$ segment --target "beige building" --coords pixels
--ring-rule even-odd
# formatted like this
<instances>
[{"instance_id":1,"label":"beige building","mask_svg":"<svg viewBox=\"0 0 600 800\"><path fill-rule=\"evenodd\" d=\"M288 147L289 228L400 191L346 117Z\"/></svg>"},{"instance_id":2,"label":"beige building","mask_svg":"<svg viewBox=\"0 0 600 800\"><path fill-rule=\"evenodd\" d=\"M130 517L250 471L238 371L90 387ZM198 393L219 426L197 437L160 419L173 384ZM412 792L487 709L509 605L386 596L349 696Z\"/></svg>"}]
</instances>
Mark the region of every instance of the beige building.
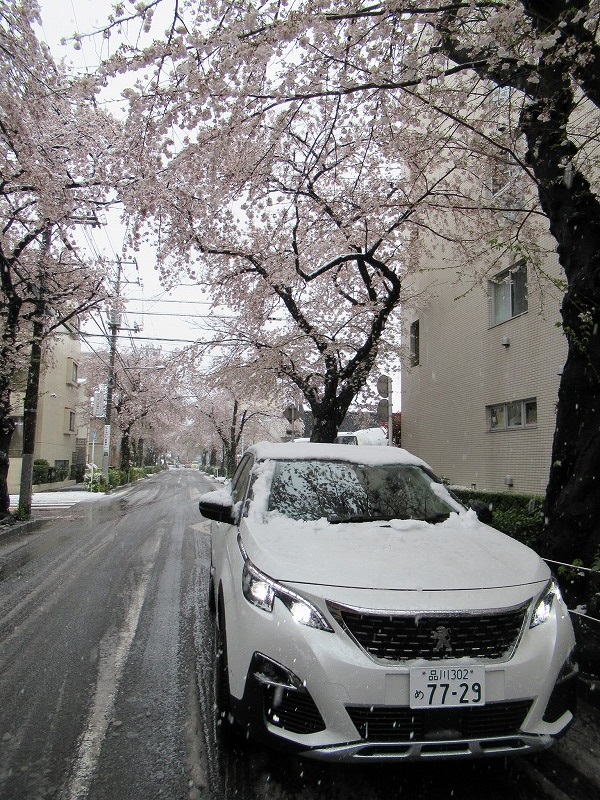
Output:
<instances>
[{"instance_id":1,"label":"beige building","mask_svg":"<svg viewBox=\"0 0 600 800\"><path fill-rule=\"evenodd\" d=\"M459 270L448 270L448 264L433 263L415 279L413 295L421 300L404 310L404 366L402 376L402 445L427 461L437 474L447 477L452 484L486 490L544 493L548 481L558 388L562 366L566 358L566 340L559 326L561 294L555 282L562 275L555 255L550 254L537 269L524 261L505 261L500 269L476 281Z\"/></svg>"},{"instance_id":2,"label":"beige building","mask_svg":"<svg viewBox=\"0 0 600 800\"><path fill-rule=\"evenodd\" d=\"M75 328L63 328L53 339L40 380L39 401L34 458L47 459L51 468L69 476L71 465L77 462L77 443L78 409L81 389L78 380L78 372L81 350L79 337ZM9 493L19 494L22 456L23 408L23 393L15 392L13 396L13 413L16 424L9 453L10 465L8 476Z\"/></svg>"}]
</instances>

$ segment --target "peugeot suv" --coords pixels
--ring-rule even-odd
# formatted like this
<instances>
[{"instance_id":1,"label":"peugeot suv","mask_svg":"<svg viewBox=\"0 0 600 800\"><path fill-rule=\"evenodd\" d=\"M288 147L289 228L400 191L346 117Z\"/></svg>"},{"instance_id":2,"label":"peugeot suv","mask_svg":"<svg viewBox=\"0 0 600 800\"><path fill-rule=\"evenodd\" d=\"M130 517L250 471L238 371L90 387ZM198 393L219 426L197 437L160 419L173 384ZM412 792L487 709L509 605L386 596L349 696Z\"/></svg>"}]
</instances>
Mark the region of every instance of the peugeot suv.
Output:
<instances>
[{"instance_id":1,"label":"peugeot suv","mask_svg":"<svg viewBox=\"0 0 600 800\"><path fill-rule=\"evenodd\" d=\"M216 619L215 673L218 723L223 741L236 731L306 757L334 761L405 760L521 754L548 748L572 723L575 699L574 635L569 615L549 567L529 548L481 522L473 510L464 508L419 458L394 447L262 443L247 449L229 486L200 497L200 512L212 520L209 602Z\"/></svg>"}]
</instances>

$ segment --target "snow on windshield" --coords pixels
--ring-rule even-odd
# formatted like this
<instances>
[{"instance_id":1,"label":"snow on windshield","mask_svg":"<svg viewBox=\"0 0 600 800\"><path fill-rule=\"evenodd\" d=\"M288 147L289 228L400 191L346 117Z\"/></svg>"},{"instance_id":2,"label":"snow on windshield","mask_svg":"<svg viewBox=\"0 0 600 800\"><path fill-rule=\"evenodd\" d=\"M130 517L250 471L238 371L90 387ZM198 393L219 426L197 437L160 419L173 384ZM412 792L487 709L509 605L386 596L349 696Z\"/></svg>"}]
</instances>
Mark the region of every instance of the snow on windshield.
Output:
<instances>
[{"instance_id":1,"label":"snow on windshield","mask_svg":"<svg viewBox=\"0 0 600 800\"><path fill-rule=\"evenodd\" d=\"M252 506L258 513L280 514L295 520L316 520L325 518L332 522L379 519L414 519L429 522L441 521L461 508L442 485L436 484L422 468L413 464L360 464L347 462L316 460L264 461L257 467L252 488Z\"/></svg>"}]
</instances>

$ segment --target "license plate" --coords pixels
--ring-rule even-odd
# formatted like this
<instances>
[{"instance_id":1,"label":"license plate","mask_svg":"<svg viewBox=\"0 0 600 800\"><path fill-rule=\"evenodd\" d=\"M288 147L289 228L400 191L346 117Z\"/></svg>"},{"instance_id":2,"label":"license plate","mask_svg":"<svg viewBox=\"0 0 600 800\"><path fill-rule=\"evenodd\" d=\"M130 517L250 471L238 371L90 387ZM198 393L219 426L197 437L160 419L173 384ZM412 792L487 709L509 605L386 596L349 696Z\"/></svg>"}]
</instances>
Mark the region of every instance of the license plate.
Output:
<instances>
[{"instance_id":1,"label":"license plate","mask_svg":"<svg viewBox=\"0 0 600 800\"><path fill-rule=\"evenodd\" d=\"M477 706L485 705L485 667L479 665L460 667L415 667L410 670L410 708L435 708Z\"/></svg>"}]
</instances>

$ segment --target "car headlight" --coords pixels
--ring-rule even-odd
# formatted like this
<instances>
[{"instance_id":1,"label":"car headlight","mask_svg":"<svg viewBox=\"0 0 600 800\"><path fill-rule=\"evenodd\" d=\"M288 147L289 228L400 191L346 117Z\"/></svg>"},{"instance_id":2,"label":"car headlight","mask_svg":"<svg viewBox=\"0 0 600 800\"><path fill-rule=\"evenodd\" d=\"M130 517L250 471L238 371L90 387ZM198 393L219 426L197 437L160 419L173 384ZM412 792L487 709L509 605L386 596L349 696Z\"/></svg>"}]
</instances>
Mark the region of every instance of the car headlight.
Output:
<instances>
[{"instance_id":1,"label":"car headlight","mask_svg":"<svg viewBox=\"0 0 600 800\"><path fill-rule=\"evenodd\" d=\"M551 614L555 599L558 601L563 600L557 582L552 577L538 602L533 612L530 624L531 629L547 621Z\"/></svg>"},{"instance_id":2,"label":"car headlight","mask_svg":"<svg viewBox=\"0 0 600 800\"><path fill-rule=\"evenodd\" d=\"M272 613L275 598L279 599L289 610L295 622L317 629L333 632L332 628L323 615L317 608L304 598L270 578L255 567L244 553L245 558L242 576L242 592L247 601L264 611Z\"/></svg>"}]
</instances>

